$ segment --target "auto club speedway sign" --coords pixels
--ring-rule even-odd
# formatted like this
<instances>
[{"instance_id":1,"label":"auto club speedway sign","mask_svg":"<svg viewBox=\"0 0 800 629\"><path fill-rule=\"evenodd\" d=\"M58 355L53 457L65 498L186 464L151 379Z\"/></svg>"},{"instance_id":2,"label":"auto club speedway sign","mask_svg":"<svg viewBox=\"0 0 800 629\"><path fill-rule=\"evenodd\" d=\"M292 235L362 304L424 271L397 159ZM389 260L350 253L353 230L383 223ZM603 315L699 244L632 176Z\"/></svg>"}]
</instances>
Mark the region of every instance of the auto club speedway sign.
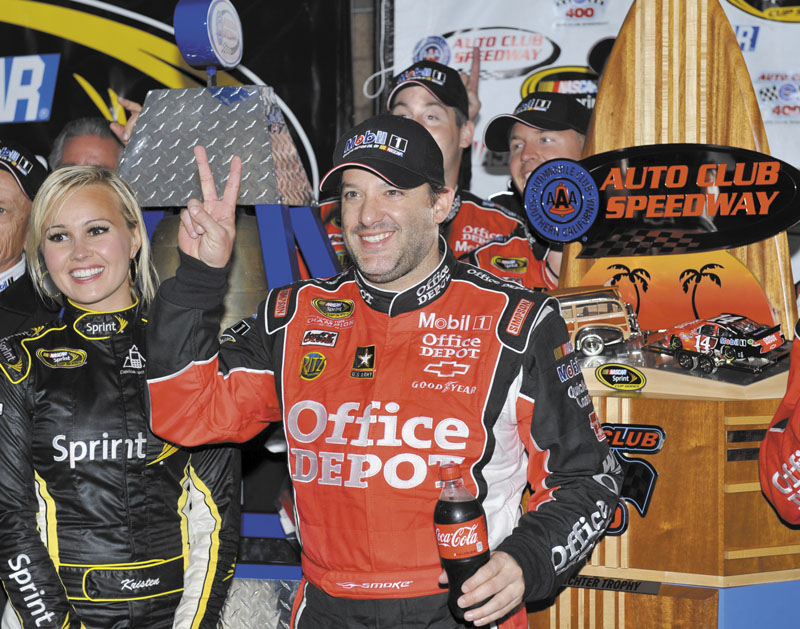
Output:
<instances>
[{"instance_id":1,"label":"auto club speedway sign","mask_svg":"<svg viewBox=\"0 0 800 629\"><path fill-rule=\"evenodd\" d=\"M591 156L581 160L555 159L542 164L529 176L524 193L525 208L533 228L545 240L554 243L581 242L582 249L578 257L587 258L639 255L694 253L743 246L778 234L798 221L800 170L769 155L743 149L703 144L660 144L616 150Z\"/></svg>"}]
</instances>

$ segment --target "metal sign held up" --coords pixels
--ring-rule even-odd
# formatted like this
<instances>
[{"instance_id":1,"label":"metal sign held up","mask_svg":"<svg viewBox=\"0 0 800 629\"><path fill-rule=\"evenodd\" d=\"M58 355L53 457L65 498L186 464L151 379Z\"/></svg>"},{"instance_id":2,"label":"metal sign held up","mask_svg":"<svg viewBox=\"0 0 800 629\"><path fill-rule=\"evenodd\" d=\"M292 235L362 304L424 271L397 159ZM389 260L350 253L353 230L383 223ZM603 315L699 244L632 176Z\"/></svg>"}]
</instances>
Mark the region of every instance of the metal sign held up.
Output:
<instances>
[{"instance_id":1,"label":"metal sign held up","mask_svg":"<svg viewBox=\"0 0 800 629\"><path fill-rule=\"evenodd\" d=\"M202 198L192 149L197 144L205 145L218 191L224 189L232 156L240 155L243 165L239 205L274 204L304 206L312 201L311 188L294 144L271 87L250 85L206 88L152 90L147 95L133 134L120 163L118 173L133 186L142 207L182 207L191 197Z\"/></svg>"}]
</instances>

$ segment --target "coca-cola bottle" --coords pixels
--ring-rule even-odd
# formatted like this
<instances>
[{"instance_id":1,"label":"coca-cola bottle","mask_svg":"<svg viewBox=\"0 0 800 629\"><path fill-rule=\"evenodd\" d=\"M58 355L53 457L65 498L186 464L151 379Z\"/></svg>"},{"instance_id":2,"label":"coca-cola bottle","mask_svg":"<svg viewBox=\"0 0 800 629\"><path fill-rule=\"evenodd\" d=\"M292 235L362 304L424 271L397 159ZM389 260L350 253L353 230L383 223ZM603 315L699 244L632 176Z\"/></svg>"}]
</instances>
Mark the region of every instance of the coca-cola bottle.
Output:
<instances>
[{"instance_id":1,"label":"coca-cola bottle","mask_svg":"<svg viewBox=\"0 0 800 629\"><path fill-rule=\"evenodd\" d=\"M448 576L449 588L448 604L454 617L460 621L464 621L464 611L482 606L486 600L465 609L458 606L456 601L462 594L462 584L490 559L490 554L486 521L483 507L464 485L459 465L454 463L440 465L439 475L443 485L441 494L434 511L434 524L441 563Z\"/></svg>"}]
</instances>

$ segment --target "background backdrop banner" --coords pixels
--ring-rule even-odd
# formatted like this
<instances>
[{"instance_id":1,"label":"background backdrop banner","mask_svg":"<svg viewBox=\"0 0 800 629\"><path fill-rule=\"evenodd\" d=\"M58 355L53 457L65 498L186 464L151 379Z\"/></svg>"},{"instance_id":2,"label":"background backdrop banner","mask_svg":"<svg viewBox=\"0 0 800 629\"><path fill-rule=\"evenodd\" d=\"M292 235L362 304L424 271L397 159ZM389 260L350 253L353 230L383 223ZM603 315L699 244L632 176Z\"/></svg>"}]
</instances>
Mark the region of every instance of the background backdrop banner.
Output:
<instances>
[{"instance_id":1,"label":"background backdrop banner","mask_svg":"<svg viewBox=\"0 0 800 629\"><path fill-rule=\"evenodd\" d=\"M464 71L470 71L472 46L480 46L481 74L479 93L482 104L472 148L472 192L484 197L506 188L508 183L506 155L488 152L482 142L483 129L494 114L511 112L519 101L533 91L553 91L582 94L587 105L593 106L599 73L632 2L628 0L498 0L492 2L465 2L461 0L441 0L433 4L427 0L388 0L382 4L385 16L381 59L388 76L423 58L430 58ZM759 0L720 0L739 42L756 91L773 155L794 165L800 164L800 11L797 7L763 11Z\"/></svg>"}]
</instances>

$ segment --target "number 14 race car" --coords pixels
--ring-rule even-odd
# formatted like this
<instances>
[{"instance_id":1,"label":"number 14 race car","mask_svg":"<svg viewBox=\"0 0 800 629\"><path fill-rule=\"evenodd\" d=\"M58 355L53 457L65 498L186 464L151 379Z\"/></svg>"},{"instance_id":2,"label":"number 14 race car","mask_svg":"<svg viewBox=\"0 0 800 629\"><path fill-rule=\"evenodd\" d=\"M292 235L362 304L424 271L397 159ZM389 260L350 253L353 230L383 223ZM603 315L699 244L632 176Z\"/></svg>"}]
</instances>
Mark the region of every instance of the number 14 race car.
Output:
<instances>
[{"instance_id":1,"label":"number 14 race car","mask_svg":"<svg viewBox=\"0 0 800 629\"><path fill-rule=\"evenodd\" d=\"M740 315L724 313L713 318L696 320L679 324L666 330L662 343L664 347L674 354L680 366L689 370L698 368L705 373L713 373L721 365L738 365L751 368L758 371L773 361L768 354L783 345L785 340L779 326L766 326Z\"/></svg>"}]
</instances>

